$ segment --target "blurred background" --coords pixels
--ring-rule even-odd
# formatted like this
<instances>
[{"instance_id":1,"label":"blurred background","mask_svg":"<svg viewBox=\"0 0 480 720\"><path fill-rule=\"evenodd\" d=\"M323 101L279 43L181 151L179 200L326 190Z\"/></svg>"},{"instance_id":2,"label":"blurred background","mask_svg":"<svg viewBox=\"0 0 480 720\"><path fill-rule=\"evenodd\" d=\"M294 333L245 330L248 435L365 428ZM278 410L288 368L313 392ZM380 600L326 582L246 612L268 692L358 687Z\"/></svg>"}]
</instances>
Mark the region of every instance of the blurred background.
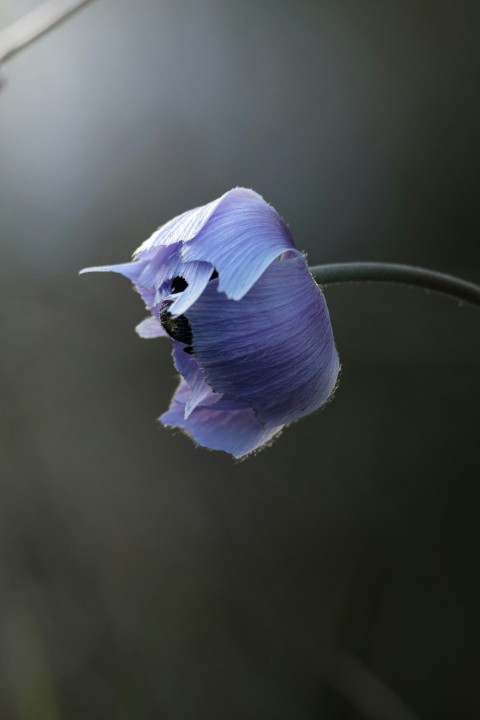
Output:
<instances>
[{"instance_id":1,"label":"blurred background","mask_svg":"<svg viewBox=\"0 0 480 720\"><path fill-rule=\"evenodd\" d=\"M0 357L0 720L208 720L436 720L480 718L479 330L479 310L417 289L377 285L336 286L325 290L343 369L337 396L324 410L292 426L272 447L243 462L193 446L189 439L157 424L177 384L167 342L139 340L133 329L146 312L127 280L115 275L77 276L81 267L123 261L159 224L238 185L254 188L279 210L312 263L376 259L422 265L479 282L480 5L477 1L355 0L98 0L2 67L7 83L0 94L0 315L2 346ZM0 2L2 29L39 3L29 0Z\"/></svg>"}]
</instances>

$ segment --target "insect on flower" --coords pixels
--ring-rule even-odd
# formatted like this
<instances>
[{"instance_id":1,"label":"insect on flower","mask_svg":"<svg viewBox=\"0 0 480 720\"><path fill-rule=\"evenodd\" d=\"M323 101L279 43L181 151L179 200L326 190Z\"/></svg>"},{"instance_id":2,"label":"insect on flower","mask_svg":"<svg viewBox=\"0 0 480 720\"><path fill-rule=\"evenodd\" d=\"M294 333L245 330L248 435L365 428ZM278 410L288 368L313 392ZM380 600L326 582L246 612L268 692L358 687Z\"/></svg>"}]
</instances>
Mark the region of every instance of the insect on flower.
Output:
<instances>
[{"instance_id":1,"label":"insect on flower","mask_svg":"<svg viewBox=\"0 0 480 720\"><path fill-rule=\"evenodd\" d=\"M199 444L212 449L225 451L239 458L271 442L286 425L316 410L328 400L335 387L339 370L339 363L325 298L308 270L305 257L296 247L289 230L276 211L251 189L235 188L209 204L186 212L163 225L136 250L132 262L85 269L81 272L108 271L120 273L132 281L151 314L135 328L142 338L171 337L174 365L182 378L169 408L160 418L164 425L181 428Z\"/></svg>"}]
</instances>

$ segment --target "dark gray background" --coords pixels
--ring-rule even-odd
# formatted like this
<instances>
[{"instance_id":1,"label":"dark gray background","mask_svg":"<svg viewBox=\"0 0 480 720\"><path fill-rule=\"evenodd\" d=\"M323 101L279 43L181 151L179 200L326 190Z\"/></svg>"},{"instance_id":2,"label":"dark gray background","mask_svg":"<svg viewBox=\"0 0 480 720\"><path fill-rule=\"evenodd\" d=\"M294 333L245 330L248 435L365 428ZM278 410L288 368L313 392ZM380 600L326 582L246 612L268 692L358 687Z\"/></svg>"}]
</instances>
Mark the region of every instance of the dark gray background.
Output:
<instances>
[{"instance_id":1,"label":"dark gray background","mask_svg":"<svg viewBox=\"0 0 480 720\"><path fill-rule=\"evenodd\" d=\"M161 223L238 185L253 187L280 211L312 264L346 260L383 260L419 264L479 281L480 3L461 0L334 1L100 0L3 67L8 83L0 96L0 314L2 346L0 357L0 675L2 720L151 720L351 720L361 718L408 720L412 715L393 706L403 701L421 720L480 719L479 333L479 311L444 298L397 286L339 286L325 291L344 371L335 400L322 411L291 427L271 449L241 463L193 446L188 439L160 427L154 420L167 406L177 382L166 342L139 340L132 329L145 315L140 299L119 276L77 276L80 267L122 261ZM14 0L1 4L2 27L36 3ZM383 700L376 680L397 696Z\"/></svg>"}]
</instances>

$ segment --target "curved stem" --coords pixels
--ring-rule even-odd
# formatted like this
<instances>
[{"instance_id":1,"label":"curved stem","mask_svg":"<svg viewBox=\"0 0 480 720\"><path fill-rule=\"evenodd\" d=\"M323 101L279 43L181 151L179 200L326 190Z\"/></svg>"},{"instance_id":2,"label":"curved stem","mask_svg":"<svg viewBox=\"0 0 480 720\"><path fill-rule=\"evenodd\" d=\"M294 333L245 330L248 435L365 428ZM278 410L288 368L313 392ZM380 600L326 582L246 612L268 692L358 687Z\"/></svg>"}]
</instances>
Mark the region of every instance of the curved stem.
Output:
<instances>
[{"instance_id":1,"label":"curved stem","mask_svg":"<svg viewBox=\"0 0 480 720\"><path fill-rule=\"evenodd\" d=\"M316 281L323 286L348 282L391 282L420 287L452 297L462 302L467 302L480 307L480 286L465 280L446 274L418 267L406 265L376 262L350 262L314 266L309 268Z\"/></svg>"}]
</instances>

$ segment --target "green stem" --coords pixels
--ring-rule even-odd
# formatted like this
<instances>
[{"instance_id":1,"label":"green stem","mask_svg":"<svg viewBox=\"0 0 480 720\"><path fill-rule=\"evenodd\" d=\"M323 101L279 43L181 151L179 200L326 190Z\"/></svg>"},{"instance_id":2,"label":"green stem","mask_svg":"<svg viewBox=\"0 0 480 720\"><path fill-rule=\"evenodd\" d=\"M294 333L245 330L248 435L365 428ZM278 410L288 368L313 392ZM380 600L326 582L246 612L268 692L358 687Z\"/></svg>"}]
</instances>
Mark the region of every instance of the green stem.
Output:
<instances>
[{"instance_id":1,"label":"green stem","mask_svg":"<svg viewBox=\"0 0 480 720\"><path fill-rule=\"evenodd\" d=\"M408 265L374 262L353 262L349 263L339 263L324 265L319 265L309 268L316 281L322 286L348 282L388 282L421 287L427 290L440 293L454 298L461 302L467 302L480 307L480 286L465 280L446 274L426 269Z\"/></svg>"}]
</instances>

